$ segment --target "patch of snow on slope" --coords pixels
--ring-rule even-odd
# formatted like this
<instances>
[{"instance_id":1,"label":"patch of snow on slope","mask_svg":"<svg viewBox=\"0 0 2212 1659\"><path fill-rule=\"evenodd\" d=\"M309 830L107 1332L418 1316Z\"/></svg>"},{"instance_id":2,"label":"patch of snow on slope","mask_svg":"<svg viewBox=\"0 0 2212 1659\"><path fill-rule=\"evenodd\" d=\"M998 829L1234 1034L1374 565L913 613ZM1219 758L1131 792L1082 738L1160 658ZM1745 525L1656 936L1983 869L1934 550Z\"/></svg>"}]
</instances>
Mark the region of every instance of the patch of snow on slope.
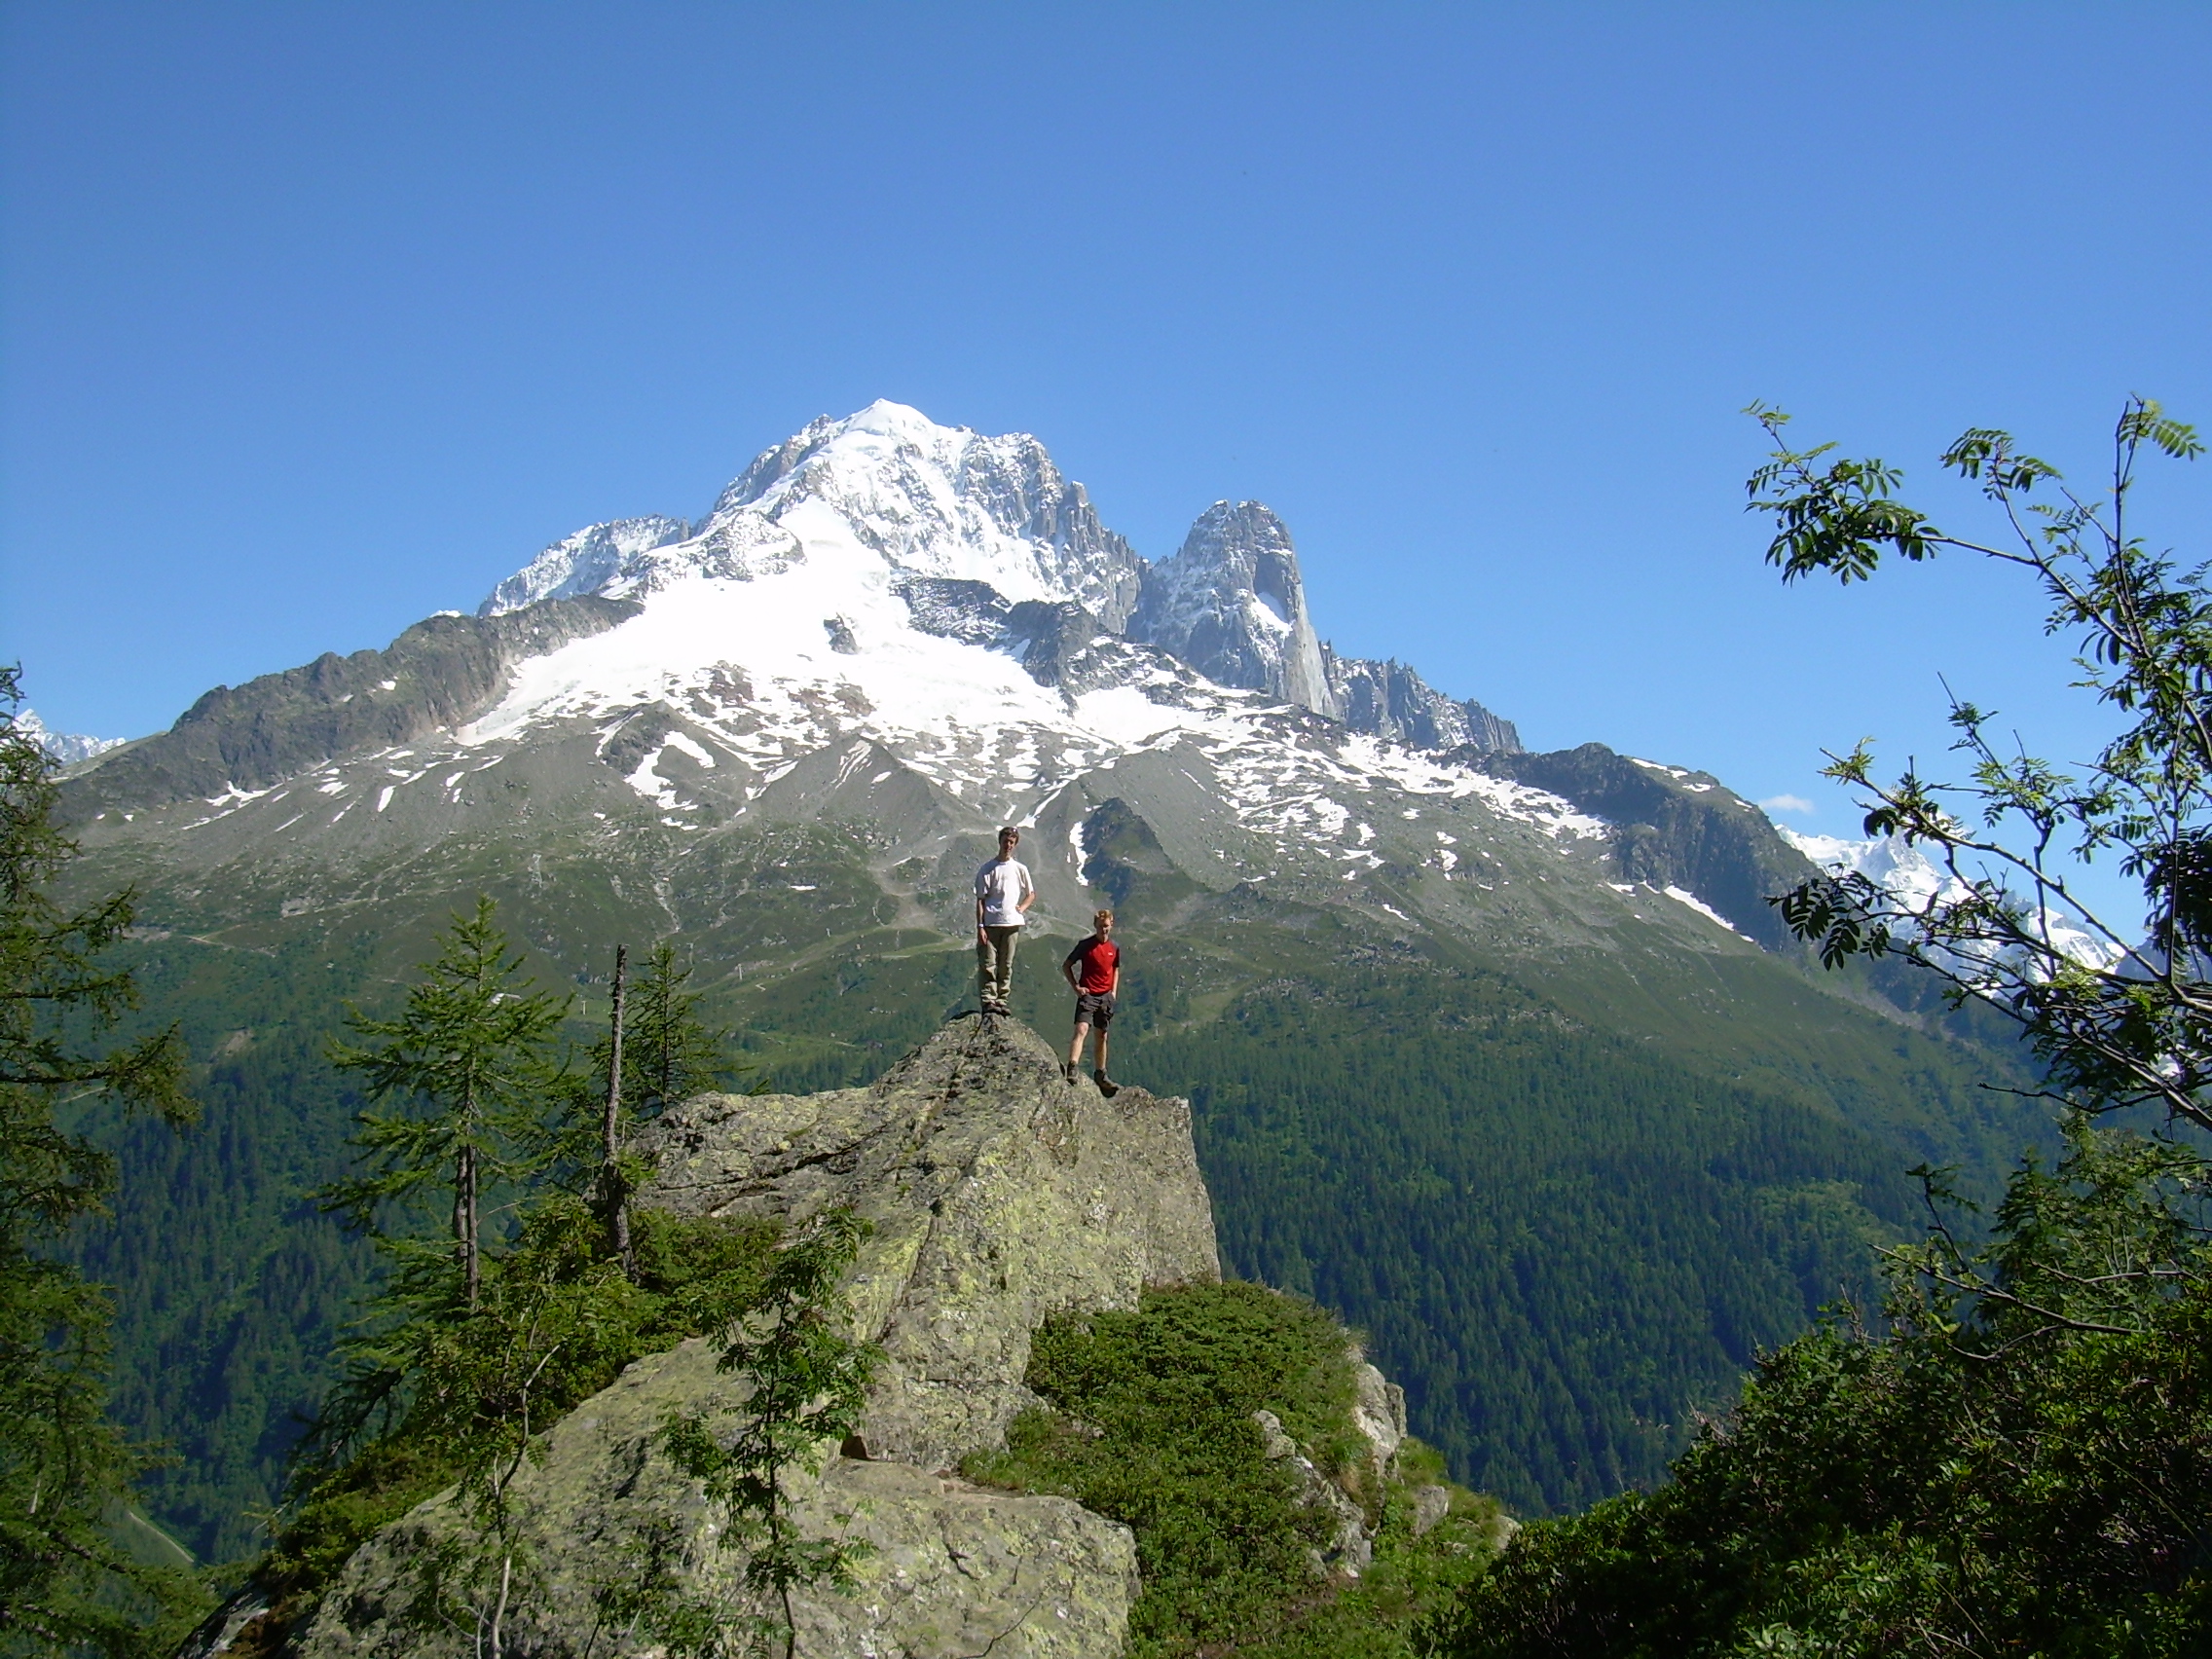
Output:
<instances>
[{"instance_id":1,"label":"patch of snow on slope","mask_svg":"<svg viewBox=\"0 0 2212 1659\"><path fill-rule=\"evenodd\" d=\"M675 749L687 756L705 769L714 769L717 763L715 757L705 749L688 736L681 732L671 732L666 739L665 747Z\"/></svg>"},{"instance_id":2,"label":"patch of snow on slope","mask_svg":"<svg viewBox=\"0 0 2212 1659\"><path fill-rule=\"evenodd\" d=\"M641 795L667 810L683 804L674 786L660 776L657 766L668 746L664 743L651 750L625 779L626 783Z\"/></svg>"},{"instance_id":3,"label":"patch of snow on slope","mask_svg":"<svg viewBox=\"0 0 2212 1659\"><path fill-rule=\"evenodd\" d=\"M1693 893L1679 887L1671 885L1660 889L1666 896L1703 915L1738 938L1753 943L1726 918Z\"/></svg>"},{"instance_id":4,"label":"patch of snow on slope","mask_svg":"<svg viewBox=\"0 0 2212 1659\"><path fill-rule=\"evenodd\" d=\"M1152 701L1137 686L1121 686L1087 694L1077 700L1073 718L1083 727L1113 744L1138 746L1168 731L1180 730L1189 719L1185 710Z\"/></svg>"}]
</instances>

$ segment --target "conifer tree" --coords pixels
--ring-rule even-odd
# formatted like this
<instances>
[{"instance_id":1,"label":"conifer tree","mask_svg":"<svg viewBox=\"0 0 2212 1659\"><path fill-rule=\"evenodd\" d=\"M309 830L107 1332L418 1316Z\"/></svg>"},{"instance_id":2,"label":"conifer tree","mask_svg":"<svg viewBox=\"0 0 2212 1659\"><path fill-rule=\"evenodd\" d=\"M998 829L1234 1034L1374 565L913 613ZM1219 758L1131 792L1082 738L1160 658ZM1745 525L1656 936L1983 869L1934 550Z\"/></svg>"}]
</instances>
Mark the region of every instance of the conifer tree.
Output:
<instances>
[{"instance_id":1,"label":"conifer tree","mask_svg":"<svg viewBox=\"0 0 2212 1659\"><path fill-rule=\"evenodd\" d=\"M105 1523L123 1502L141 1458L102 1418L110 1309L104 1294L50 1254L51 1246L82 1218L101 1213L118 1177L114 1157L56 1119L59 1108L97 1095L182 1128L195 1112L185 1088L186 1051L174 1027L124 1041L116 1027L139 1000L132 975L104 959L133 922L134 899L128 890L68 910L52 898L51 886L78 850L55 822L55 763L17 723L18 670L0 667L0 1652L131 1651L141 1640L149 1611L174 1613L196 1601L190 1582L138 1567L114 1543Z\"/></svg>"},{"instance_id":2,"label":"conifer tree","mask_svg":"<svg viewBox=\"0 0 2212 1659\"><path fill-rule=\"evenodd\" d=\"M699 1092L727 1085L743 1071L726 1034L709 1025L698 1012L704 995L690 988L692 969L679 965L676 945L664 940L653 948L641 976L626 979L627 951L617 951L616 995L610 999L608 1029L588 1048L583 1066L572 1076L566 1109L539 1160L571 1191L587 1192L607 1230L609 1250L633 1270L628 1248L629 1198L645 1174L629 1149L637 1126Z\"/></svg>"},{"instance_id":3,"label":"conifer tree","mask_svg":"<svg viewBox=\"0 0 2212 1659\"><path fill-rule=\"evenodd\" d=\"M535 989L496 922L494 902L480 896L472 913L457 916L399 1014L387 1019L353 1014L349 1024L368 1043L336 1045L333 1063L361 1077L371 1100L399 1102L395 1110L362 1112L353 1144L370 1167L369 1173L336 1184L322 1195L327 1206L379 1233L381 1243L403 1257L416 1253L414 1239L379 1229L386 1208L450 1180L450 1253L464 1303L473 1308L481 1292L481 1233L484 1197L492 1186L522 1173L532 1133L556 1084L544 1051L569 1004Z\"/></svg>"},{"instance_id":4,"label":"conifer tree","mask_svg":"<svg viewBox=\"0 0 2212 1659\"><path fill-rule=\"evenodd\" d=\"M640 1118L650 1118L699 1092L726 1084L740 1070L726 1034L707 1024L698 1012L704 995L690 988L692 969L678 965L676 945L664 940L655 945L645 971L631 991L628 1007L629 1036L625 1053L631 1070L625 1092Z\"/></svg>"}]
</instances>

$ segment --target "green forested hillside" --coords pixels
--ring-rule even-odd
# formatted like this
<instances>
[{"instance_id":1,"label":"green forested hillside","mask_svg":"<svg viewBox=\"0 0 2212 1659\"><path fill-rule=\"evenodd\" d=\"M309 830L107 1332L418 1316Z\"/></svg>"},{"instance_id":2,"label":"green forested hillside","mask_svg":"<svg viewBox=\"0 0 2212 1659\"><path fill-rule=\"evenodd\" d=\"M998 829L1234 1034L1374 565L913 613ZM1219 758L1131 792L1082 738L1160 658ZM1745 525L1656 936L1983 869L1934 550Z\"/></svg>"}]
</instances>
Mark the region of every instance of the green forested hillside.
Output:
<instances>
[{"instance_id":1,"label":"green forested hillside","mask_svg":"<svg viewBox=\"0 0 2212 1659\"><path fill-rule=\"evenodd\" d=\"M174 1461L148 1482L152 1510L204 1560L244 1555L261 1535L255 1513L274 1503L302 1419L314 1409L343 1322L355 1310L370 1264L368 1251L316 1210L305 1195L339 1174L355 1096L324 1059L324 1044L343 1011L332 986L343 975L319 940L264 955L174 939L136 946L142 978L157 1013L182 1017L200 1071L194 1088L203 1106L200 1126L182 1137L132 1127L120 1136L126 1172L114 1221L86 1229L79 1255L90 1273L117 1288L115 1412L132 1430L165 1443Z\"/></svg>"},{"instance_id":2,"label":"green forested hillside","mask_svg":"<svg viewBox=\"0 0 2212 1659\"><path fill-rule=\"evenodd\" d=\"M1993 1172L2031 1131L2026 1118L1972 1084L1994 1060L1831 998L1770 960L1714 958L1702 977L1647 975L1641 991L1604 978L1629 971L1597 958L1509 977L1437 941L1382 940L1340 914L1234 897L1180 907L1176 933L1149 931L1161 914L1133 890L1116 1072L1191 1098L1229 1267L1312 1296L1372 1335L1377 1360L1408 1387L1416 1431L1448 1453L1455 1475L1527 1512L1572 1505L1656 1476L1686 1440L1695 1409L1723 1404L1755 1348L1800 1331L1819 1305L1864 1286L1867 1240L1912 1230L1910 1165L1929 1158ZM175 932L131 945L151 991L149 1015L184 1018L207 1112L191 1138L129 1134L118 1219L82 1239L83 1260L119 1291L117 1409L134 1429L168 1440L178 1459L150 1490L154 1512L206 1558L251 1550L289 1445L326 1376L331 1343L365 1282L366 1254L303 1198L337 1172L354 1101L321 1055L350 995L373 1010L423 954L443 910L409 903L348 931L267 929L246 947ZM832 1088L873 1076L968 999L973 955L941 934L871 928L858 894L837 907L858 925L791 972L737 974L701 949L712 1005L778 1089ZM544 981L577 992L579 1021L604 1014L609 916L571 919L528 882L505 889L502 907ZM1016 1010L1052 1039L1066 1030L1053 969L1066 940L1036 937L1021 958ZM856 872L822 852L805 872L836 896ZM1609 1032L1591 1022L1590 1004L1632 1012Z\"/></svg>"},{"instance_id":3,"label":"green forested hillside","mask_svg":"<svg viewBox=\"0 0 2212 1659\"><path fill-rule=\"evenodd\" d=\"M1496 977L1370 972L1330 984L1305 979L1255 988L1213 1026L1166 1036L1145 1051L1144 1066L1191 1078L1201 1155L1216 1193L1225 1255L1240 1272L1312 1296L1370 1331L1378 1355L1408 1387L1413 1419L1465 1478L1525 1512L1580 1503L1655 1477L1691 1429L1694 1411L1722 1409L1757 1349L1794 1334L1819 1305L1866 1287L1871 1244L1910 1227L1911 1201L1899 1145L1770 1084L1730 1082L1581 1026ZM1921 1056L1942 1088L1962 1093L1960 1075L1933 1052Z\"/></svg>"}]
</instances>

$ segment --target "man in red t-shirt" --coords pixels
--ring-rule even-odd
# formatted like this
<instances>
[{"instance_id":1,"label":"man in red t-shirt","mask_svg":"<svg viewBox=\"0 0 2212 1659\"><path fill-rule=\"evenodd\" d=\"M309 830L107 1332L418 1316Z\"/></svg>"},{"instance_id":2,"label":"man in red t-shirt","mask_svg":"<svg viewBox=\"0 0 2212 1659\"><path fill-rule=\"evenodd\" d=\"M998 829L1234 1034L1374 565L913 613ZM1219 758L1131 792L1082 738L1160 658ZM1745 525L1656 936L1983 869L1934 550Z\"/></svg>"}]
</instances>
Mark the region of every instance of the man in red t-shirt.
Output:
<instances>
[{"instance_id":1,"label":"man in red t-shirt","mask_svg":"<svg viewBox=\"0 0 2212 1659\"><path fill-rule=\"evenodd\" d=\"M1076 994L1074 1034L1063 1074L1070 1085L1076 1082L1086 1037L1095 1025L1094 1082L1103 1095L1111 1098L1119 1089L1107 1074L1108 1030L1114 1014L1120 969L1120 948L1112 940L1114 918L1111 910L1101 909L1093 913L1094 934L1079 941L1062 962L1062 975Z\"/></svg>"}]
</instances>

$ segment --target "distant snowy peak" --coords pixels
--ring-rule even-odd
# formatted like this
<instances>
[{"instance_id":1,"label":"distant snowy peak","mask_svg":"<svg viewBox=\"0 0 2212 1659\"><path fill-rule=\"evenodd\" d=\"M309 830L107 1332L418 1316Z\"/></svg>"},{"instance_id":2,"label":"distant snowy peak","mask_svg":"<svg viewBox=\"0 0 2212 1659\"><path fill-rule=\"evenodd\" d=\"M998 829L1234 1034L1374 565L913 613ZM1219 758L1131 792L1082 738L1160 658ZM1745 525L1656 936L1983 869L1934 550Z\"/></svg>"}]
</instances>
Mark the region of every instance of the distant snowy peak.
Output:
<instances>
[{"instance_id":1,"label":"distant snowy peak","mask_svg":"<svg viewBox=\"0 0 2212 1659\"><path fill-rule=\"evenodd\" d=\"M1300 571L1287 527L1262 502L1222 500L1203 512L1176 554L1146 571L1140 599L1128 628L1130 638L1159 645L1221 684L1258 690L1335 719L1342 711L1327 675L1322 646L1308 612Z\"/></svg>"},{"instance_id":2,"label":"distant snowy peak","mask_svg":"<svg viewBox=\"0 0 2212 1659\"><path fill-rule=\"evenodd\" d=\"M119 747L125 740L55 732L48 728L32 709L24 706L15 716L16 729L43 749L55 760L64 765L81 762Z\"/></svg>"},{"instance_id":3,"label":"distant snowy peak","mask_svg":"<svg viewBox=\"0 0 2212 1659\"><path fill-rule=\"evenodd\" d=\"M1864 875L1900 899L1917 903L1938 895L1948 899L1965 896L1968 887L1936 866L1922 850L1894 835L1876 840L1858 840L1802 832L1778 823L1777 830L1784 839L1818 866L1832 873L1856 873Z\"/></svg>"},{"instance_id":4,"label":"distant snowy peak","mask_svg":"<svg viewBox=\"0 0 2212 1659\"><path fill-rule=\"evenodd\" d=\"M1831 873L1857 873L1867 877L1913 910L1925 909L1932 900L1947 903L1970 896L1970 885L1939 866L1919 848L1895 835L1875 840L1854 840L1802 832L1777 825L1781 836L1813 863ZM2049 942L2065 955L2094 968L2112 968L2125 956L2125 950L2052 910L2044 915Z\"/></svg>"},{"instance_id":5,"label":"distant snowy peak","mask_svg":"<svg viewBox=\"0 0 2212 1659\"><path fill-rule=\"evenodd\" d=\"M1135 605L1143 563L1124 539L1101 525L1081 485L1065 479L1039 441L1025 433L987 437L966 428L940 426L907 406L882 401L841 421L824 417L756 460L722 494L707 519L695 529L662 517L627 520L583 531L548 550L495 591L483 608L486 615L575 592L638 597L691 573L742 580L803 557L808 526L824 513L881 558L889 575L984 582L1011 601L1072 602L1119 632Z\"/></svg>"}]
</instances>

